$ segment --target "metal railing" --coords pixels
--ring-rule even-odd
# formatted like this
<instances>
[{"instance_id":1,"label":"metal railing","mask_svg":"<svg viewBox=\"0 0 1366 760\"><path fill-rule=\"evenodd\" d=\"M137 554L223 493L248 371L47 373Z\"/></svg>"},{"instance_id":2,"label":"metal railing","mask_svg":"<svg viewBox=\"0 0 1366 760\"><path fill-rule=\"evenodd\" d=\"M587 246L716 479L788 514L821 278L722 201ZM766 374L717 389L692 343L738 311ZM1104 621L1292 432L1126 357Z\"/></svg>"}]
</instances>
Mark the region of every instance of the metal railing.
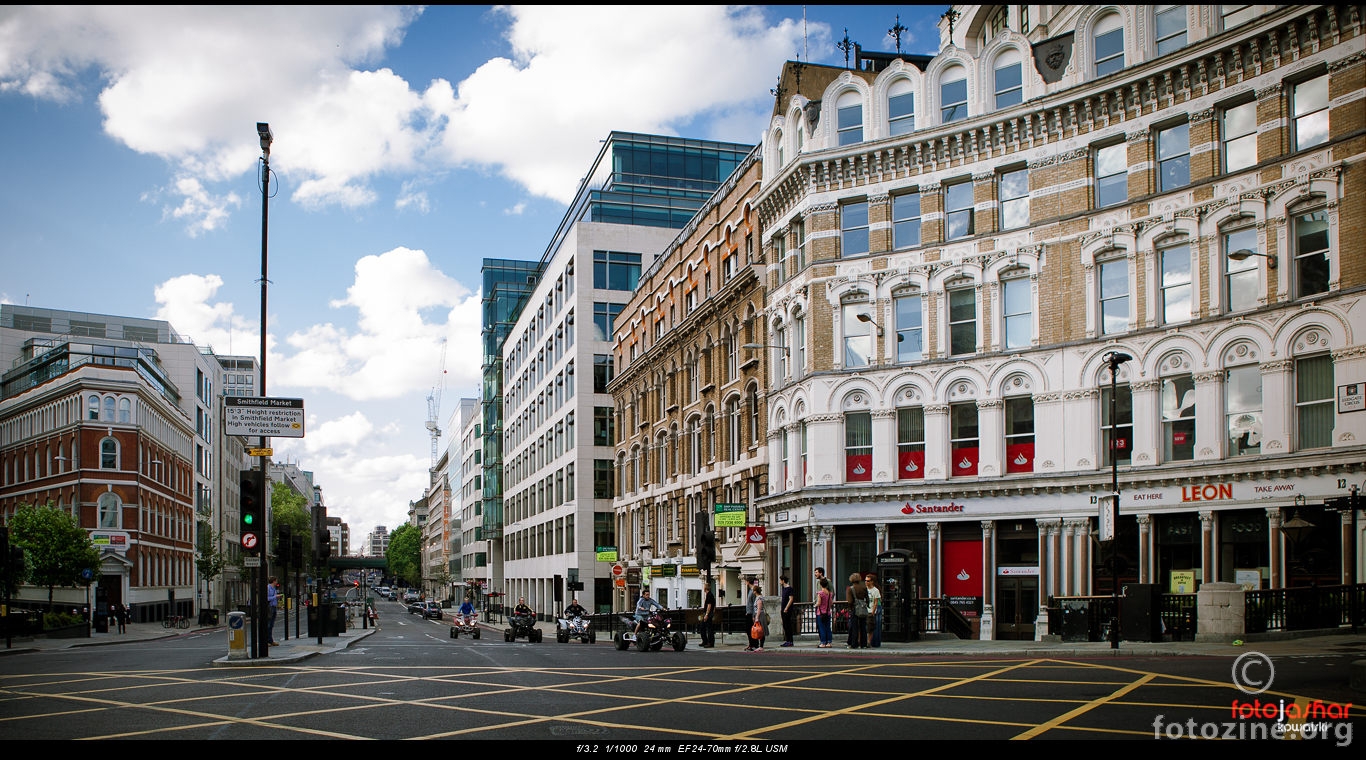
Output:
<instances>
[{"instance_id":1,"label":"metal railing","mask_svg":"<svg viewBox=\"0 0 1366 760\"><path fill-rule=\"evenodd\" d=\"M1366 584L1287 588L1247 591L1245 597L1245 624L1247 633L1325 629L1347 627L1358 628L1366 621Z\"/></svg>"}]
</instances>

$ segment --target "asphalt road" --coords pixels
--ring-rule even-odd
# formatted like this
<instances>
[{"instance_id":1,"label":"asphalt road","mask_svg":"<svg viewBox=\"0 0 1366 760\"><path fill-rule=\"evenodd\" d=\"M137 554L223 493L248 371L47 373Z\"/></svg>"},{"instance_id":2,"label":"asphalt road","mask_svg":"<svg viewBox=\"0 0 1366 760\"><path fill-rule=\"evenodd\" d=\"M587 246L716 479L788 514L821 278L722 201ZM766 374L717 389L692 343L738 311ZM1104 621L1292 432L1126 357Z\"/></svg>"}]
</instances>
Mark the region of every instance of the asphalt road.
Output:
<instances>
[{"instance_id":1,"label":"asphalt road","mask_svg":"<svg viewBox=\"0 0 1366 760\"><path fill-rule=\"evenodd\" d=\"M450 639L447 623L399 614L350 648L298 662L247 668L212 667L211 661L224 655L222 630L107 646L44 650L0 658L0 738L38 740L457 739L510 749L505 740L535 740L538 755L756 752L797 754L809 745L851 740L869 745L899 741L1045 739L1144 740L1246 732L1277 721L1231 715L1235 702L1330 708L1354 701L1345 676L1350 655L1308 654L1273 658L1273 688L1255 698L1237 690L1231 679L1232 658L1223 656L1060 657L982 654L918 656L887 653L874 657L828 650L752 654L735 649L645 652L615 650L610 643L503 642L502 636ZM1354 705L1346 718L1325 718L1315 751L1350 751L1366 720Z\"/></svg>"}]
</instances>

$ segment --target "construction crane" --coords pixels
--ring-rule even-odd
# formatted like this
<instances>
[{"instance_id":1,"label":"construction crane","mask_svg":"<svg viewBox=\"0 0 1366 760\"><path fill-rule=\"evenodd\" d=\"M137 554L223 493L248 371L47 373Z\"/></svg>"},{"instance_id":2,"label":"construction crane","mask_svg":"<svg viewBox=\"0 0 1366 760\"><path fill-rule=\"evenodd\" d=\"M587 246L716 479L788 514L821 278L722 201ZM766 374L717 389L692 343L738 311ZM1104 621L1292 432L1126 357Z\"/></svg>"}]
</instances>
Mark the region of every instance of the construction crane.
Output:
<instances>
[{"instance_id":1,"label":"construction crane","mask_svg":"<svg viewBox=\"0 0 1366 760\"><path fill-rule=\"evenodd\" d=\"M431 473L434 478L438 462L438 450L441 433L439 426L439 418L446 371L446 358L447 338L441 338L441 355L438 379L427 398L428 406L428 415L426 426L431 436Z\"/></svg>"}]
</instances>

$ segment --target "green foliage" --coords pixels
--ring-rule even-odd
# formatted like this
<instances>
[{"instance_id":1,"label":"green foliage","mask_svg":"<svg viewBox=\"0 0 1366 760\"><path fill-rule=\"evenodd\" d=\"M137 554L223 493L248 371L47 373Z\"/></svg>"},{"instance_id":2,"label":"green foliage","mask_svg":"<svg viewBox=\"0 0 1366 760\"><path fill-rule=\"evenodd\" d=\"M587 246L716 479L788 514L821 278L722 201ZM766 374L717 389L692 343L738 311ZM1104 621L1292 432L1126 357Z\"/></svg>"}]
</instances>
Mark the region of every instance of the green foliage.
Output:
<instances>
[{"instance_id":1,"label":"green foliage","mask_svg":"<svg viewBox=\"0 0 1366 760\"><path fill-rule=\"evenodd\" d=\"M304 545L305 557L312 549L312 523L307 499L293 490L286 484L273 481L271 495L271 545L272 551L280 535L280 528L287 524L294 536L304 536Z\"/></svg>"},{"instance_id":2,"label":"green foliage","mask_svg":"<svg viewBox=\"0 0 1366 760\"><path fill-rule=\"evenodd\" d=\"M49 612L43 614L43 630L50 630L75 625L83 624L87 622L84 617L78 614L65 613L61 612Z\"/></svg>"},{"instance_id":3,"label":"green foliage","mask_svg":"<svg viewBox=\"0 0 1366 760\"><path fill-rule=\"evenodd\" d=\"M203 581L210 583L222 573L227 563L227 557L219 548L222 542L222 532L214 532L209 523L201 521L198 525L196 533L196 554L195 563L198 574Z\"/></svg>"},{"instance_id":4,"label":"green foliage","mask_svg":"<svg viewBox=\"0 0 1366 760\"><path fill-rule=\"evenodd\" d=\"M404 580L411 586L419 585L421 578L421 532L415 525L405 524L391 532L386 557L390 573Z\"/></svg>"},{"instance_id":5,"label":"green foliage","mask_svg":"<svg viewBox=\"0 0 1366 760\"><path fill-rule=\"evenodd\" d=\"M55 507L49 502L46 506L21 505L10 521L11 543L22 547L26 555L27 580L30 584L48 588L49 603L52 599L54 587L84 585L98 581L100 568L100 553L87 532L70 513ZM80 576L87 569L95 573L88 583Z\"/></svg>"}]
</instances>

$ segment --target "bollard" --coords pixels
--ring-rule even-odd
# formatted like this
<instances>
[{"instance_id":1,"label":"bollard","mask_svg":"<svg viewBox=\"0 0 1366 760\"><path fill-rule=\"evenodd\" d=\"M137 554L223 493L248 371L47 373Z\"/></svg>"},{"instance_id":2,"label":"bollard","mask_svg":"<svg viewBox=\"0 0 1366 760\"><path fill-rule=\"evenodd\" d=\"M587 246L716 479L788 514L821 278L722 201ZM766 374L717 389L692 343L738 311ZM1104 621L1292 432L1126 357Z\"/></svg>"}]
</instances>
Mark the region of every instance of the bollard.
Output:
<instances>
[{"instance_id":1,"label":"bollard","mask_svg":"<svg viewBox=\"0 0 1366 760\"><path fill-rule=\"evenodd\" d=\"M228 625L229 647L228 660L239 660L250 659L246 644L246 614L237 610L228 614Z\"/></svg>"}]
</instances>

